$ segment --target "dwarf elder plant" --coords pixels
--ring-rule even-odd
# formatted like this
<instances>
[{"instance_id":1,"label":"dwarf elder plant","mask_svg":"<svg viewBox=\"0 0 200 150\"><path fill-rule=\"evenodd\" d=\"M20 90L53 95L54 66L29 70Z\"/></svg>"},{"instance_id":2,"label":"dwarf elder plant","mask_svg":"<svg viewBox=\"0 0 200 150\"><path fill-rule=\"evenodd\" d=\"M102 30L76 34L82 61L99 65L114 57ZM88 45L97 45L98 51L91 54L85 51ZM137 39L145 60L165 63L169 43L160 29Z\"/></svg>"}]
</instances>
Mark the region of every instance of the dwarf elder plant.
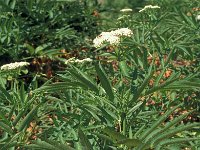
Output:
<instances>
[{"instance_id":1,"label":"dwarf elder plant","mask_svg":"<svg viewBox=\"0 0 200 150\"><path fill-rule=\"evenodd\" d=\"M183 149L187 148L199 150L199 125L198 120L189 120L189 118L195 114L199 115L196 107L186 106L185 99L189 97L184 95L190 93L197 99L194 94L198 93L200 87L199 78L199 66L193 66L193 62L199 63L197 52L199 45L199 22L195 18L195 13L187 14L187 10L178 10L167 5L166 11L162 9L163 5L158 5L152 1L151 5L148 5L142 9L137 10L137 13L129 12L128 20L124 18L118 20L117 24L99 34L92 44L95 49L94 53L90 52L90 58L81 59L75 58L66 60L66 69L57 73L55 77L38 88L37 75L32 81L29 88L24 88L5 90L5 83L1 88L1 99L10 104L8 109L4 109L1 118L2 122L0 125L2 134L1 145L3 148L40 149L56 150L65 149L125 149L143 150L156 149ZM26 99L21 103L13 105L9 100L15 99L19 95L26 95L18 101ZM188 69L192 70L189 73L184 71ZM13 114L5 118L6 114ZM18 106L17 111L14 111L16 106ZM119 12L121 16L123 12Z\"/></svg>"},{"instance_id":2,"label":"dwarf elder plant","mask_svg":"<svg viewBox=\"0 0 200 150\"><path fill-rule=\"evenodd\" d=\"M134 20L130 20L129 27L103 32L94 40L94 46L97 46L98 57L94 56L92 62L86 62L80 65L68 63L66 72L58 75L60 82L42 86L41 88L35 90L36 93L44 91L50 94L57 91L59 98L69 100L70 110L77 115L76 120L75 131L78 130L77 136L80 139L75 143L84 149L135 149L139 150L148 149L163 149L182 148L189 147L194 149L198 149L198 130L199 123L182 122L185 118L195 111L195 108L179 115L175 115L185 108L182 95L173 96L188 90L193 90L194 92L199 89L198 67L190 74L185 74L182 69L182 65L176 63L186 60L189 61L197 56L191 56L197 48L195 41L198 40L198 36L192 36L189 38L185 34L192 32L197 32L199 25L197 21L193 20L193 16L188 16L174 9L173 12L161 12L159 6L148 5L138 13L131 16ZM179 23L175 24L177 20L186 19L189 26L185 27L185 21L181 29ZM177 14L177 18L170 20L172 14ZM188 134L187 130L192 130L195 136ZM70 98L67 98L68 92L71 91ZM156 103L149 106L150 101ZM171 26L174 21L174 28ZM125 35L125 31L130 34ZM75 149L79 149L76 144Z\"/></svg>"}]
</instances>

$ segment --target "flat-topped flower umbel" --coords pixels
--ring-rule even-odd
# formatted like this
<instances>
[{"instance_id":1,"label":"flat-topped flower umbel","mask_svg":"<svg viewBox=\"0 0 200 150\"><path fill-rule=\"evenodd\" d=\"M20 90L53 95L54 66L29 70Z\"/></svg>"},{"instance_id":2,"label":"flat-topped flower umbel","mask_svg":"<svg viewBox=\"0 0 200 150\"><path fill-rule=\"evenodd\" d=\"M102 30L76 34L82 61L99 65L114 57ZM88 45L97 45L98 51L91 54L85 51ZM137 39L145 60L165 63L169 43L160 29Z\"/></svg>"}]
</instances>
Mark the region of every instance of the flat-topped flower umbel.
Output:
<instances>
[{"instance_id":1,"label":"flat-topped flower umbel","mask_svg":"<svg viewBox=\"0 0 200 150\"><path fill-rule=\"evenodd\" d=\"M29 65L29 63L27 62L16 62L14 63L6 64L2 66L1 65L1 70L12 70L25 66Z\"/></svg>"},{"instance_id":2,"label":"flat-topped flower umbel","mask_svg":"<svg viewBox=\"0 0 200 150\"><path fill-rule=\"evenodd\" d=\"M121 9L120 12L132 12L132 9L128 8L124 8L126 9Z\"/></svg>"},{"instance_id":3,"label":"flat-topped flower umbel","mask_svg":"<svg viewBox=\"0 0 200 150\"><path fill-rule=\"evenodd\" d=\"M111 31L111 35L112 34L116 36L120 36L118 37L122 36L125 36L130 37L133 33L130 29L126 28L121 28L113 31Z\"/></svg>"},{"instance_id":4,"label":"flat-topped flower umbel","mask_svg":"<svg viewBox=\"0 0 200 150\"><path fill-rule=\"evenodd\" d=\"M161 7L157 6L148 5L146 6L138 12L142 12L148 9L157 9Z\"/></svg>"},{"instance_id":5,"label":"flat-topped flower umbel","mask_svg":"<svg viewBox=\"0 0 200 150\"><path fill-rule=\"evenodd\" d=\"M90 62L94 61L90 58L86 58L81 60L79 59L75 59L77 58L73 57L69 59L65 62L65 64L74 63L79 63Z\"/></svg>"},{"instance_id":6,"label":"flat-topped flower umbel","mask_svg":"<svg viewBox=\"0 0 200 150\"><path fill-rule=\"evenodd\" d=\"M120 43L120 37L127 36L125 37L130 37L133 33L130 29L126 28L122 28L109 32L103 32L93 40L94 47L99 48L97 47L101 47L105 42L107 42L112 45L116 45Z\"/></svg>"}]
</instances>

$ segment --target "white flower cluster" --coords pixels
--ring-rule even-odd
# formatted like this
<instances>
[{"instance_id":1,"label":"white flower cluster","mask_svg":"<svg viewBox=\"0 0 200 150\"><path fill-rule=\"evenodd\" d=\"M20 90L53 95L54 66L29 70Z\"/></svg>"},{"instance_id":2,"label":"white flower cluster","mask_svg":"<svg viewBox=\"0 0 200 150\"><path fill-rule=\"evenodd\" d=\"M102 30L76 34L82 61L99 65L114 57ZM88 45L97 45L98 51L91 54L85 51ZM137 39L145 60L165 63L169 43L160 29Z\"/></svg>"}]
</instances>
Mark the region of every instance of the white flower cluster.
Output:
<instances>
[{"instance_id":1,"label":"white flower cluster","mask_svg":"<svg viewBox=\"0 0 200 150\"><path fill-rule=\"evenodd\" d=\"M72 63L79 63L90 62L94 61L90 58L86 58L81 60L79 59L75 59L75 57L73 57L69 59L65 62L65 64Z\"/></svg>"},{"instance_id":2,"label":"white flower cluster","mask_svg":"<svg viewBox=\"0 0 200 150\"><path fill-rule=\"evenodd\" d=\"M121 36L125 36L130 37L133 33L130 29L126 28L120 28L122 29L118 29L110 32L112 34L119 37Z\"/></svg>"},{"instance_id":3,"label":"white flower cluster","mask_svg":"<svg viewBox=\"0 0 200 150\"><path fill-rule=\"evenodd\" d=\"M93 40L94 47L99 48L97 47L101 47L104 43L105 42L107 42L111 44L112 45L116 45L120 43L120 37L125 36L130 37L133 33L130 29L126 28L122 28L109 32L103 32Z\"/></svg>"},{"instance_id":4,"label":"white flower cluster","mask_svg":"<svg viewBox=\"0 0 200 150\"><path fill-rule=\"evenodd\" d=\"M161 7L157 6L148 5L146 6L142 9L138 12L140 12L144 11L148 9L154 9L159 8Z\"/></svg>"},{"instance_id":5,"label":"white flower cluster","mask_svg":"<svg viewBox=\"0 0 200 150\"><path fill-rule=\"evenodd\" d=\"M19 68L23 66L26 66L30 64L27 62L16 62L14 63L6 64L2 66L1 65L1 70L13 70Z\"/></svg>"},{"instance_id":6,"label":"white flower cluster","mask_svg":"<svg viewBox=\"0 0 200 150\"><path fill-rule=\"evenodd\" d=\"M121 9L120 12L132 12L132 9L128 8L124 9Z\"/></svg>"}]
</instances>

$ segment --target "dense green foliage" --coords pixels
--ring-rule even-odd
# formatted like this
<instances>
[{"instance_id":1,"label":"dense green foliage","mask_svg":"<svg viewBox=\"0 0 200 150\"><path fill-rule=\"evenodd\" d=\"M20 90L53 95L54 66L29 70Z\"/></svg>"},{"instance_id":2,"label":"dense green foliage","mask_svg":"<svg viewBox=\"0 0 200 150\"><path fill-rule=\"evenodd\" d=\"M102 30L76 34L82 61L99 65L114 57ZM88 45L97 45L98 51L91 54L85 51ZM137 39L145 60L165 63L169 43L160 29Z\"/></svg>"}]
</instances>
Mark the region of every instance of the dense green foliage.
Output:
<instances>
[{"instance_id":1,"label":"dense green foliage","mask_svg":"<svg viewBox=\"0 0 200 150\"><path fill-rule=\"evenodd\" d=\"M0 150L28 149L33 150L111 150L121 149L126 150L130 149L137 150L183 150L187 149L196 150L200 148L200 59L200 15L200 0L164 0L132 1L128 0L120 1L75 0L1 0L0 5L0 66L14 62L25 61L31 64L9 70L0 68ZM102 34L98 36L101 32L113 32L120 28L128 28L131 34L120 36L118 44L112 44L110 39L106 37L105 43L100 43L100 47L95 48L92 41L96 38L102 38ZM157 6L157 8L148 8L140 12L147 5ZM124 8L131 8L133 11L119 11ZM116 35L109 37L116 39Z\"/></svg>"},{"instance_id":2,"label":"dense green foliage","mask_svg":"<svg viewBox=\"0 0 200 150\"><path fill-rule=\"evenodd\" d=\"M77 1L65 1L51 0L53 1L45 0L32 0L28 1L22 0L5 0L5 2L1 2L1 36L0 34L1 42L1 50L0 54L2 59L5 56L11 59L18 60L24 57L46 54L52 54L58 53L58 49L64 48L69 50L77 48L79 46L85 45L85 40L88 36L92 36L97 31L96 24L96 18L92 16L92 11L86 3ZM51 53L49 52L51 49Z\"/></svg>"}]
</instances>

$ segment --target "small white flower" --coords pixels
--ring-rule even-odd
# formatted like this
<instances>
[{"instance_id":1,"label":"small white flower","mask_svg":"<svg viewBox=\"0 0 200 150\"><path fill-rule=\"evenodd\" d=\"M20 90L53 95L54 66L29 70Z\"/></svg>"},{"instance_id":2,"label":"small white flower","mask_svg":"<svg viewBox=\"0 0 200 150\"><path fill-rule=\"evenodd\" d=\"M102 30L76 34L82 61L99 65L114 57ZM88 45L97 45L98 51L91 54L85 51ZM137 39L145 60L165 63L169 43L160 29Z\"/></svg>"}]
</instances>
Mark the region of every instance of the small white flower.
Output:
<instances>
[{"instance_id":1,"label":"small white flower","mask_svg":"<svg viewBox=\"0 0 200 150\"><path fill-rule=\"evenodd\" d=\"M2 66L1 65L1 70L13 70L19 68L23 66L26 66L30 64L27 62L16 62L14 63L6 64Z\"/></svg>"},{"instance_id":2,"label":"small white flower","mask_svg":"<svg viewBox=\"0 0 200 150\"><path fill-rule=\"evenodd\" d=\"M128 36L129 37L133 34L131 30L127 28L120 28L122 29L118 29L110 32L103 32L93 40L94 47L99 48L97 47L101 47L104 43L105 42L107 42L112 45L116 45L120 43L120 37L124 36Z\"/></svg>"},{"instance_id":3,"label":"small white flower","mask_svg":"<svg viewBox=\"0 0 200 150\"><path fill-rule=\"evenodd\" d=\"M200 21L200 15L197 15L196 18L196 20Z\"/></svg>"},{"instance_id":4,"label":"small white flower","mask_svg":"<svg viewBox=\"0 0 200 150\"><path fill-rule=\"evenodd\" d=\"M112 90L113 88L113 92L117 93L117 89L113 87Z\"/></svg>"},{"instance_id":5,"label":"small white flower","mask_svg":"<svg viewBox=\"0 0 200 150\"><path fill-rule=\"evenodd\" d=\"M121 9L120 12L132 12L132 9L128 8L124 9Z\"/></svg>"},{"instance_id":6,"label":"small white flower","mask_svg":"<svg viewBox=\"0 0 200 150\"><path fill-rule=\"evenodd\" d=\"M65 64L72 63L79 63L90 62L94 61L90 58L86 58L81 60L79 59L75 59L75 57L73 57L69 59L65 62Z\"/></svg>"},{"instance_id":7,"label":"small white flower","mask_svg":"<svg viewBox=\"0 0 200 150\"><path fill-rule=\"evenodd\" d=\"M144 11L148 9L157 9L161 7L157 6L148 5L146 6L142 9L138 12L140 12Z\"/></svg>"},{"instance_id":8,"label":"small white flower","mask_svg":"<svg viewBox=\"0 0 200 150\"><path fill-rule=\"evenodd\" d=\"M110 36L109 40L108 38L107 41L108 42L112 45L116 45L120 43L120 38L116 36L112 35L114 36Z\"/></svg>"}]
</instances>

